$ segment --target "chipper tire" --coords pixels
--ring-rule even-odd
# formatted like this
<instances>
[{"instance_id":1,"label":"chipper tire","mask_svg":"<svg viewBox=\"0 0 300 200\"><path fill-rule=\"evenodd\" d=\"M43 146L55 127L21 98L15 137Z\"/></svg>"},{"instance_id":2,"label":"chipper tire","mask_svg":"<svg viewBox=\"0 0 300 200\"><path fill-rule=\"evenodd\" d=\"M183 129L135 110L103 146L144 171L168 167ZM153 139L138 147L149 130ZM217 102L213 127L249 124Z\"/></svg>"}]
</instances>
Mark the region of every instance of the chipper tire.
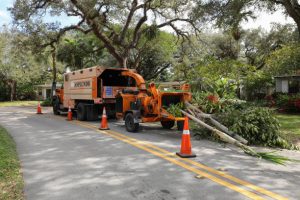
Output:
<instances>
[{"instance_id":1,"label":"chipper tire","mask_svg":"<svg viewBox=\"0 0 300 200\"><path fill-rule=\"evenodd\" d=\"M161 121L161 124L164 129L171 129L175 124L175 122L173 121Z\"/></svg>"},{"instance_id":2,"label":"chipper tire","mask_svg":"<svg viewBox=\"0 0 300 200\"><path fill-rule=\"evenodd\" d=\"M179 131L183 131L184 125L184 121L177 121L177 130Z\"/></svg>"},{"instance_id":3,"label":"chipper tire","mask_svg":"<svg viewBox=\"0 0 300 200\"><path fill-rule=\"evenodd\" d=\"M134 123L134 117L132 113L127 113L129 114L126 114L125 118L125 122L126 130L129 132L137 132L139 128L139 123Z\"/></svg>"}]
</instances>

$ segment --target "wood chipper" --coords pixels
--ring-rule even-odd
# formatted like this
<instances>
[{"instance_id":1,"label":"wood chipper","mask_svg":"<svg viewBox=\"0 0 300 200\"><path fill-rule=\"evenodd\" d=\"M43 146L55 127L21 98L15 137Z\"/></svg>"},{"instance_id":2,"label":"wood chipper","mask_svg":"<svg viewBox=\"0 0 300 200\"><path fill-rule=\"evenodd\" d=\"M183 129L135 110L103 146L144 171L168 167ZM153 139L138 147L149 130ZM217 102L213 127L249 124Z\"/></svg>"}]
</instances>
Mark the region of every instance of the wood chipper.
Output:
<instances>
[{"instance_id":1,"label":"wood chipper","mask_svg":"<svg viewBox=\"0 0 300 200\"><path fill-rule=\"evenodd\" d=\"M160 121L163 128L171 129L174 125L177 120L178 129L182 129L184 118L180 117L175 117L167 112L167 108L172 104L176 104L187 101L191 101L191 94L189 91L189 84L183 84L182 85L176 84L170 84L168 88L166 85L162 85L157 89L154 83L150 83L148 89L146 89L144 79L138 74L135 73L131 75L136 79L137 85L137 90L129 89L119 91L118 95L116 97L116 115L118 119L124 119L126 128L128 132L134 132L138 130L140 122L155 122ZM123 72L123 74L129 75L128 72Z\"/></svg>"},{"instance_id":2,"label":"wood chipper","mask_svg":"<svg viewBox=\"0 0 300 200\"><path fill-rule=\"evenodd\" d=\"M160 121L163 127L169 129L173 127L176 121L180 124L185 118L176 118L166 111L169 105L192 100L188 84L180 84L162 85L157 89L154 83L150 83L147 90L146 84L142 76L138 74L133 70L120 68L108 68L97 66L64 74L64 81L63 88L56 90L56 95L53 100L53 108L54 114L58 114L62 111L66 111L69 105L73 111L77 111L77 118L80 120L96 120L101 113L104 105L106 108L109 116L114 116L125 121L126 130L132 132L137 131L141 122L156 122Z\"/></svg>"}]
</instances>

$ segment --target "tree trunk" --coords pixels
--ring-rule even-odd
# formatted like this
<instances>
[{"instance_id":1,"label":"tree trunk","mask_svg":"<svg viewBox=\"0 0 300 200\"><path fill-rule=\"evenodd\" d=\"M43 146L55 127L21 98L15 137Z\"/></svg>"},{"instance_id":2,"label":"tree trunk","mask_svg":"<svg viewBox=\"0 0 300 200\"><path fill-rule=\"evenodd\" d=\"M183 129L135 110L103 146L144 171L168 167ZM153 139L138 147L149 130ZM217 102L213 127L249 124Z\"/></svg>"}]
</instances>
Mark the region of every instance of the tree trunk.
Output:
<instances>
[{"instance_id":1,"label":"tree trunk","mask_svg":"<svg viewBox=\"0 0 300 200\"><path fill-rule=\"evenodd\" d=\"M295 24L297 24L298 34L298 39L300 42L300 21Z\"/></svg>"},{"instance_id":2,"label":"tree trunk","mask_svg":"<svg viewBox=\"0 0 300 200\"><path fill-rule=\"evenodd\" d=\"M16 100L16 81L11 79L7 79L9 80L6 80L6 82L10 89L10 101Z\"/></svg>"},{"instance_id":3,"label":"tree trunk","mask_svg":"<svg viewBox=\"0 0 300 200\"><path fill-rule=\"evenodd\" d=\"M17 82L14 80L9 80L10 92L10 101L12 101L16 100L16 86Z\"/></svg>"},{"instance_id":4,"label":"tree trunk","mask_svg":"<svg viewBox=\"0 0 300 200\"><path fill-rule=\"evenodd\" d=\"M297 26L298 30L298 38L300 41L300 6L298 2L299 1L292 1L288 0L280 1L271 0L274 2L278 4L280 4L285 7L285 9L288 14L295 22Z\"/></svg>"},{"instance_id":5,"label":"tree trunk","mask_svg":"<svg viewBox=\"0 0 300 200\"><path fill-rule=\"evenodd\" d=\"M51 103L54 95L54 93L56 89L57 72L56 63L56 49L55 45L50 46L52 47L51 53L52 59L52 85L50 97L51 99Z\"/></svg>"},{"instance_id":6,"label":"tree trunk","mask_svg":"<svg viewBox=\"0 0 300 200\"><path fill-rule=\"evenodd\" d=\"M129 57L125 56L123 58L122 68L127 68L127 64L128 58Z\"/></svg>"}]
</instances>

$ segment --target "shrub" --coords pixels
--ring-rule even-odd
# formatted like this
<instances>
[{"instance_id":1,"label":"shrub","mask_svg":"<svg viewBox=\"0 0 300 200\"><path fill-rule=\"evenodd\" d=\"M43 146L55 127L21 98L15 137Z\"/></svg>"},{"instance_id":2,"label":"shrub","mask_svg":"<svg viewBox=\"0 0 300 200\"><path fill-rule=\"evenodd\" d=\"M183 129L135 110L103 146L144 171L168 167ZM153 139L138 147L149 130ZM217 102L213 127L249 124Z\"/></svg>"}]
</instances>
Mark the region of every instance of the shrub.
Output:
<instances>
[{"instance_id":1,"label":"shrub","mask_svg":"<svg viewBox=\"0 0 300 200\"><path fill-rule=\"evenodd\" d=\"M300 95L298 94L288 95L290 94L278 94L276 100L276 104L279 108L281 110L288 112L300 112Z\"/></svg>"},{"instance_id":2,"label":"shrub","mask_svg":"<svg viewBox=\"0 0 300 200\"><path fill-rule=\"evenodd\" d=\"M44 106L52 106L51 100L52 99L48 98L42 102L41 105Z\"/></svg>"},{"instance_id":3,"label":"shrub","mask_svg":"<svg viewBox=\"0 0 300 200\"><path fill-rule=\"evenodd\" d=\"M272 80L272 76L270 73L260 70L256 70L258 71L249 72L243 79L242 83L244 92L245 92L244 97L245 98L248 100L254 100L261 99L265 96L267 88L273 87L274 83L273 78Z\"/></svg>"},{"instance_id":4,"label":"shrub","mask_svg":"<svg viewBox=\"0 0 300 200\"><path fill-rule=\"evenodd\" d=\"M217 117L222 121L222 123L229 127L229 129L245 138L251 144L268 146L286 148L291 148L291 146L286 140L282 138L279 128L280 127L279 122L274 115L272 110L267 108L255 107L248 107L244 109L233 109L229 112L223 113Z\"/></svg>"},{"instance_id":5,"label":"shrub","mask_svg":"<svg viewBox=\"0 0 300 200\"><path fill-rule=\"evenodd\" d=\"M214 94L203 92L195 92L197 93L193 93L193 101L192 99L193 104L197 105L201 110L207 113L210 113L223 112L223 109L225 105L223 103L216 94Z\"/></svg>"}]
</instances>

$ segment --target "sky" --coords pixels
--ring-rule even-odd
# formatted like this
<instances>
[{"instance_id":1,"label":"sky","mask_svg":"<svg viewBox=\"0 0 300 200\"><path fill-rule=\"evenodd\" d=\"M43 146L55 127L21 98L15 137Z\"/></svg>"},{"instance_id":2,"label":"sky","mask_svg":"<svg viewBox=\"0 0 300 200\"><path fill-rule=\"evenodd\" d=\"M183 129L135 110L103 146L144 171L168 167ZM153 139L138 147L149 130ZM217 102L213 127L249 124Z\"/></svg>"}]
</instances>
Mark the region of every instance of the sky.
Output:
<instances>
[{"instance_id":1,"label":"sky","mask_svg":"<svg viewBox=\"0 0 300 200\"><path fill-rule=\"evenodd\" d=\"M271 30L272 24L272 23L277 22L281 23L282 24L290 23L294 23L292 19L290 17L286 17L282 12L283 11L278 11L272 14L271 14L263 12L258 13L258 18L255 20L249 20L249 21L242 24L243 28L248 29L256 28L260 27L267 31ZM15 0L0 0L0 26L1 28L4 24L9 25L13 22L12 21L10 14L7 10L7 8L12 6L14 1ZM75 18L63 17L65 19L62 23L62 25L67 25L76 23L77 20ZM49 16L45 16L45 21L49 22L51 21L52 22L56 20L57 19L54 19Z\"/></svg>"}]
</instances>

